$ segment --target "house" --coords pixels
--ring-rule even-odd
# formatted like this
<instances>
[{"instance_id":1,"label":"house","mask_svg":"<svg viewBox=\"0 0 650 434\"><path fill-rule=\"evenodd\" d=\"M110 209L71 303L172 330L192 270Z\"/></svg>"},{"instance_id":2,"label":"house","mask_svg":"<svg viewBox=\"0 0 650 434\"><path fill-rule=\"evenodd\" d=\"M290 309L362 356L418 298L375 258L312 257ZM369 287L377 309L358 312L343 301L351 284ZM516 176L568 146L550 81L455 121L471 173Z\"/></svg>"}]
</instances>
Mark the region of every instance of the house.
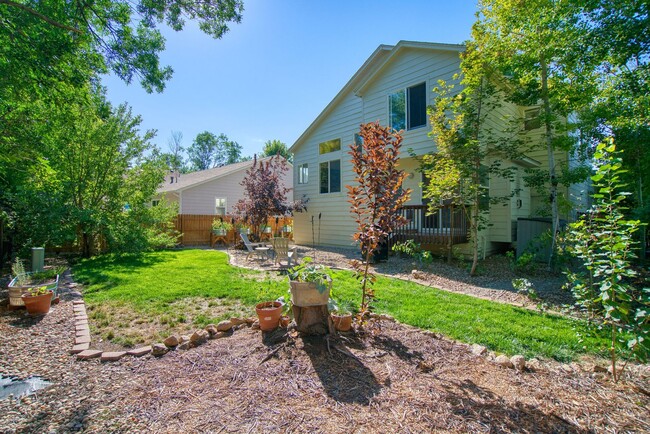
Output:
<instances>
[{"instance_id":1,"label":"house","mask_svg":"<svg viewBox=\"0 0 650 434\"><path fill-rule=\"evenodd\" d=\"M234 211L234 206L239 200L244 198L245 193L241 183L246 175L246 171L254 164L251 160L205 170L182 174L172 171L168 173L163 183L158 189L152 205L156 205L163 198L169 202L178 204L179 214L212 215L231 215ZM291 164L289 164L289 170L285 175L284 183L287 188L292 188ZM265 157L258 161L265 161L272 157Z\"/></svg>"},{"instance_id":2,"label":"house","mask_svg":"<svg viewBox=\"0 0 650 434\"><path fill-rule=\"evenodd\" d=\"M427 216L420 184L423 180L416 159L409 156L408 150L418 155L435 152L435 142L429 135L431 128L425 108L434 102L433 88L442 80L454 82L454 75L460 72L460 54L464 49L464 45L401 41L395 45L381 45L375 51L290 148L294 155L294 198L309 197L308 212L294 215L294 235L296 242L309 245L313 243L335 246L351 246L356 225L351 214L345 184L352 184L354 176L348 152L351 144L359 140L357 135L360 124L375 121L403 131L402 156L398 166L409 174L403 185L413 191L409 202L402 211L409 221L399 236L414 238L425 247L456 245L461 251L470 249L467 240L467 222L459 211L444 207L435 215ZM534 216L543 204L543 198L523 184L523 170L532 167L544 168L547 152L541 151L509 163L518 168L516 179L511 181L502 179L486 180L486 187L492 196L517 191L507 205L486 205L491 226L480 234L480 245L484 254L517 242L517 219ZM521 107L505 102L493 119L509 116L521 120L522 129L542 129L528 120L535 114L536 107ZM555 160L569 162L566 153L558 152Z\"/></svg>"}]
</instances>

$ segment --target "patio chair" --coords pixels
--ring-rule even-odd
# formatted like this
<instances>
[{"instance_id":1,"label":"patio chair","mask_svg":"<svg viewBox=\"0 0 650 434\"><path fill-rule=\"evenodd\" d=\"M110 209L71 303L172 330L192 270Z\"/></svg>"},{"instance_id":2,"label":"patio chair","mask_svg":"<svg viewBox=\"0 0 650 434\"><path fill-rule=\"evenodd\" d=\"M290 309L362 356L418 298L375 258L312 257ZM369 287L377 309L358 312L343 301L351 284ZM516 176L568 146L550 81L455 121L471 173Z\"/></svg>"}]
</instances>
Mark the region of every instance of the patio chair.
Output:
<instances>
[{"instance_id":1,"label":"patio chair","mask_svg":"<svg viewBox=\"0 0 650 434\"><path fill-rule=\"evenodd\" d=\"M266 244L262 243L252 243L248 238L247 234L240 233L240 236L248 252L246 259L250 261L250 257L257 253L255 249L255 248L260 247L266 247Z\"/></svg>"},{"instance_id":2,"label":"patio chair","mask_svg":"<svg viewBox=\"0 0 650 434\"><path fill-rule=\"evenodd\" d=\"M297 250L295 246L289 250L289 238L275 237L272 241L273 248L275 255L275 263L281 265L282 260L287 262L287 267L291 267L293 262L295 266L297 259Z\"/></svg>"}]
</instances>

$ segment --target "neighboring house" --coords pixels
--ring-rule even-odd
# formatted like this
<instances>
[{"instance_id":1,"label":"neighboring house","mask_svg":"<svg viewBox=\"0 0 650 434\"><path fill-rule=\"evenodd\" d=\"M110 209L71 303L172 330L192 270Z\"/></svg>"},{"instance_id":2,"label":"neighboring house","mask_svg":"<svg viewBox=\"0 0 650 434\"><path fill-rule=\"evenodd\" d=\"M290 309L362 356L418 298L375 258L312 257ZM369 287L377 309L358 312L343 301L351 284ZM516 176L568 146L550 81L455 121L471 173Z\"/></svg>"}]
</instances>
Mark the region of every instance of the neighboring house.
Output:
<instances>
[{"instance_id":1,"label":"neighboring house","mask_svg":"<svg viewBox=\"0 0 650 434\"><path fill-rule=\"evenodd\" d=\"M453 76L461 71L459 54L465 48L461 45L401 41L396 46L381 45L375 51L293 145L290 150L294 155L294 198L309 197L308 212L294 215L294 235L296 243L347 246L353 245L352 235L357 229L351 213L345 186L353 183L354 176L348 152L351 144L357 142L360 124L375 121L403 131L401 169L409 174L403 186L414 190L403 212L410 222L402 230L402 236L407 234L425 246L455 244L462 249L468 249L466 223L460 213L443 208L435 215L427 217L420 184L423 180L416 160L409 156L408 149L418 155L435 152L435 142L429 135L431 128L425 107L434 103L433 88L442 80L453 82ZM519 191L506 205L489 206L490 227L481 234L480 244L484 253L516 243L517 218L533 216L542 206L544 200L525 186L522 179L524 168L544 167L547 153L540 151L510 164L520 169L514 181L500 179L486 180L491 195L503 195L513 191ZM493 117L509 116L521 120L522 130L539 129L536 124L526 121L538 108L505 103ZM566 153L557 152L558 161L568 161Z\"/></svg>"},{"instance_id":2,"label":"neighboring house","mask_svg":"<svg viewBox=\"0 0 650 434\"><path fill-rule=\"evenodd\" d=\"M235 203L244 198L245 192L241 183L246 175L246 171L254 164L252 160L205 170L183 174L176 172L171 172L165 177L165 181L158 189L157 194L154 198L153 205L157 204L163 198L169 202L178 204L179 214L218 215L233 214ZM289 170L285 175L284 183L287 188L292 188L291 164L289 164ZM264 162L272 157L267 157L259 160Z\"/></svg>"}]
</instances>

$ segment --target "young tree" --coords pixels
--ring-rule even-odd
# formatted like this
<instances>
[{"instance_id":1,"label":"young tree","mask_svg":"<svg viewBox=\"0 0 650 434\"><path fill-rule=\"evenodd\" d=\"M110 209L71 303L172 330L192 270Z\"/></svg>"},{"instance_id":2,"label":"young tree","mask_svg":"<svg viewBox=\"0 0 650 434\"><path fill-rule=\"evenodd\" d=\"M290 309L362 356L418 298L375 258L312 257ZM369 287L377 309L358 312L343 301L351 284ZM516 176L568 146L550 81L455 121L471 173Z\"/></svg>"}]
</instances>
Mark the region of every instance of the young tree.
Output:
<instances>
[{"instance_id":1,"label":"young tree","mask_svg":"<svg viewBox=\"0 0 650 434\"><path fill-rule=\"evenodd\" d=\"M365 262L354 260L352 264L357 278L361 282L362 296L359 316L363 318L369 313L374 295L372 288L376 276L370 272L369 266L372 255L381 242L386 241L388 235L398 226L405 223L405 219L397 212L410 197L410 189L403 190L402 185L407 173L397 169L402 138L400 134L387 127L380 126L378 122L361 124L360 129L361 145L354 144L350 146L353 168L355 175L355 186L346 185L351 211L357 224L357 232L352 236L359 243Z\"/></svg>"},{"instance_id":2,"label":"young tree","mask_svg":"<svg viewBox=\"0 0 650 434\"><path fill-rule=\"evenodd\" d=\"M225 135L221 135L220 138L224 137L223 143L225 158L224 165L233 164L238 162L243 161L241 156L242 146L236 142L227 139Z\"/></svg>"},{"instance_id":3,"label":"young tree","mask_svg":"<svg viewBox=\"0 0 650 434\"><path fill-rule=\"evenodd\" d=\"M626 185L622 180L622 160L613 143L611 140L598 146L595 155L598 170L592 178L595 189L593 196L595 202L591 210L577 222L571 224L567 235L569 252L583 261L584 272L568 273L568 284L576 299L577 304L586 310L590 319L609 328L611 338L610 355L613 378L618 380L622 371L616 371L617 356L622 352L630 352L642 361L646 361L650 352L650 315L650 288L634 287L631 280L637 274L631 265L637 245L633 236L640 226L639 220L627 220L623 215Z\"/></svg>"},{"instance_id":4,"label":"young tree","mask_svg":"<svg viewBox=\"0 0 650 434\"><path fill-rule=\"evenodd\" d=\"M505 203L512 195L492 197L486 187L488 178L498 177L509 180L514 174L514 168L502 166L502 158L518 156L518 140L506 131L493 131L488 125L488 118L499 110L502 94L490 80L483 63L469 42L461 64L463 91L454 94L454 86L441 81L433 91L437 93L434 105L428 109L437 152L420 158L421 169L430 181L423 188L423 197L430 199L429 211L434 212L443 204L452 205L466 215L469 223L473 257L470 275L475 274L479 256L479 232L488 226L489 203Z\"/></svg>"},{"instance_id":5,"label":"young tree","mask_svg":"<svg viewBox=\"0 0 650 434\"><path fill-rule=\"evenodd\" d=\"M566 134L569 114L588 104L594 96L595 86L592 63L588 55L589 23L581 19L581 2L560 2L553 0L539 0L523 2L512 2L505 0L485 0L481 2L479 20L473 27L472 33L477 49L488 67L498 73L507 84L508 98L522 106L541 105L540 118L543 131L543 141L539 144L546 151L548 166L543 185L537 185L546 189L552 216L552 252L549 258L549 267L552 261L560 222L559 187L576 181L566 166L563 170L555 160L556 150L573 150L573 144ZM568 174L564 180L562 174Z\"/></svg>"},{"instance_id":6,"label":"young tree","mask_svg":"<svg viewBox=\"0 0 650 434\"><path fill-rule=\"evenodd\" d=\"M262 154L262 156L273 156L278 154L285 158L288 162L293 163L293 155L289 151L286 144L278 140L269 140L265 142Z\"/></svg>"},{"instance_id":7,"label":"young tree","mask_svg":"<svg viewBox=\"0 0 650 434\"><path fill-rule=\"evenodd\" d=\"M168 141L168 147L169 153L165 155L169 169L174 171L185 172L185 165L184 161L183 156L184 149L182 145L183 134L179 131L172 131L170 137Z\"/></svg>"},{"instance_id":8,"label":"young tree","mask_svg":"<svg viewBox=\"0 0 650 434\"><path fill-rule=\"evenodd\" d=\"M198 134L193 143L187 150L189 162L192 170L204 170L229 164L235 163L241 161L241 146L236 142L229 140L227 136L222 133L218 137L207 131Z\"/></svg>"},{"instance_id":9,"label":"young tree","mask_svg":"<svg viewBox=\"0 0 650 434\"><path fill-rule=\"evenodd\" d=\"M287 172L289 171L289 167L285 159L278 155L264 160L258 160L256 155L253 160L253 164L246 172L245 178L241 183L246 193L246 197L238 201L234 207L237 214L243 217L256 230L258 237L261 225L266 223L270 217L288 215L295 210L300 210L303 206L301 202L293 203L289 202L287 196L291 189L287 188L283 181Z\"/></svg>"}]
</instances>

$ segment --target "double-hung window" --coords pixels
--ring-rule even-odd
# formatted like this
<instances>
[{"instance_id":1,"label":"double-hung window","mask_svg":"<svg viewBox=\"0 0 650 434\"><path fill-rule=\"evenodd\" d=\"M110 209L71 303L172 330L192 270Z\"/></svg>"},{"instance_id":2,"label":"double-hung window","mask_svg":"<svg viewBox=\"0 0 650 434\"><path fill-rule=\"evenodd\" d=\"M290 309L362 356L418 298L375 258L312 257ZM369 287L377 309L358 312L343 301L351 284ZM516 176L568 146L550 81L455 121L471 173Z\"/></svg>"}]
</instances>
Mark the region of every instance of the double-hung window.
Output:
<instances>
[{"instance_id":1,"label":"double-hung window","mask_svg":"<svg viewBox=\"0 0 650 434\"><path fill-rule=\"evenodd\" d=\"M321 161L319 165L319 190L321 194L340 192L341 190L341 159L332 159L327 161ZM322 155L337 152L341 150L341 139L335 139L326 141L319 144L319 154Z\"/></svg>"},{"instance_id":2,"label":"double-hung window","mask_svg":"<svg viewBox=\"0 0 650 434\"><path fill-rule=\"evenodd\" d=\"M426 83L420 83L389 95L389 118L390 126L396 130L409 130L424 126L426 125Z\"/></svg>"},{"instance_id":3,"label":"double-hung window","mask_svg":"<svg viewBox=\"0 0 650 434\"><path fill-rule=\"evenodd\" d=\"M226 198L216 198L215 201L215 214L218 215L226 215L226 210L227 206L226 202Z\"/></svg>"},{"instance_id":4,"label":"double-hung window","mask_svg":"<svg viewBox=\"0 0 650 434\"><path fill-rule=\"evenodd\" d=\"M305 163L298 165L298 184L307 184L308 182L309 174L308 167L308 163Z\"/></svg>"}]
</instances>

